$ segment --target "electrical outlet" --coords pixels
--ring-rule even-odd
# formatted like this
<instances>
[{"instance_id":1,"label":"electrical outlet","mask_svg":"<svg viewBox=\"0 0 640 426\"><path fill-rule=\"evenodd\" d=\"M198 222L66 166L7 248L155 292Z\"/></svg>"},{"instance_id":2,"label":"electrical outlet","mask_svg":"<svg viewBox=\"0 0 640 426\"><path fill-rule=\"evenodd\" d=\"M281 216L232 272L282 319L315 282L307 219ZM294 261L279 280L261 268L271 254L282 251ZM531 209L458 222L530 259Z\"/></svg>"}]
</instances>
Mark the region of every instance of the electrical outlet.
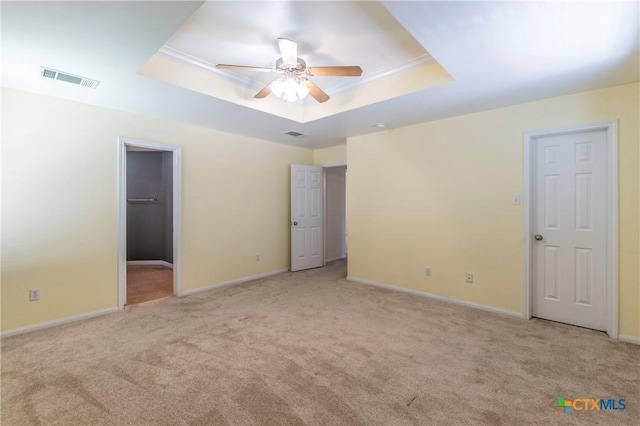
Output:
<instances>
[{"instance_id":1,"label":"electrical outlet","mask_svg":"<svg viewBox=\"0 0 640 426\"><path fill-rule=\"evenodd\" d=\"M465 277L466 283L473 283L473 274L469 272L467 272Z\"/></svg>"},{"instance_id":2,"label":"electrical outlet","mask_svg":"<svg viewBox=\"0 0 640 426\"><path fill-rule=\"evenodd\" d=\"M256 262L260 262L260 254L256 254Z\"/></svg>"},{"instance_id":3,"label":"electrical outlet","mask_svg":"<svg viewBox=\"0 0 640 426\"><path fill-rule=\"evenodd\" d=\"M40 299L40 289L30 289L29 292L29 300L32 301L36 301Z\"/></svg>"},{"instance_id":4,"label":"electrical outlet","mask_svg":"<svg viewBox=\"0 0 640 426\"><path fill-rule=\"evenodd\" d=\"M432 274L432 268L430 267L426 267L425 270L425 276L431 276Z\"/></svg>"}]
</instances>

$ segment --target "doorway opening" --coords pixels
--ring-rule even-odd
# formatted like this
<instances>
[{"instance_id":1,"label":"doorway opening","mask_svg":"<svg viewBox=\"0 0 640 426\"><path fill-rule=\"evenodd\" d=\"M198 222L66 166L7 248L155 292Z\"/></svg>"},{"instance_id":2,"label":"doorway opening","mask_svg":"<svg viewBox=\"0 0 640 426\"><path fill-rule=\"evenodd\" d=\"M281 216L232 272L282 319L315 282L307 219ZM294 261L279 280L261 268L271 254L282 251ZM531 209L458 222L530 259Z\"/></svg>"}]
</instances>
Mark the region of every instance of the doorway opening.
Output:
<instances>
[{"instance_id":1,"label":"doorway opening","mask_svg":"<svg viewBox=\"0 0 640 426\"><path fill-rule=\"evenodd\" d=\"M324 216L325 224L324 229L325 251L324 258L326 263L347 258L347 235L346 212L346 190L347 168L346 164L333 165L323 166L324 184L325 197Z\"/></svg>"},{"instance_id":2,"label":"doorway opening","mask_svg":"<svg viewBox=\"0 0 640 426\"><path fill-rule=\"evenodd\" d=\"M291 196L290 204L291 246L291 264L290 268L292 272L326 266L327 262L347 258L346 199L346 163L322 165L321 167L291 164L290 174Z\"/></svg>"},{"instance_id":3,"label":"doorway opening","mask_svg":"<svg viewBox=\"0 0 640 426\"><path fill-rule=\"evenodd\" d=\"M180 269L181 249L180 242L180 148L152 142L123 138L119 138L120 157L119 192L119 254L118 305L121 310L126 306L175 295L181 296Z\"/></svg>"}]
</instances>

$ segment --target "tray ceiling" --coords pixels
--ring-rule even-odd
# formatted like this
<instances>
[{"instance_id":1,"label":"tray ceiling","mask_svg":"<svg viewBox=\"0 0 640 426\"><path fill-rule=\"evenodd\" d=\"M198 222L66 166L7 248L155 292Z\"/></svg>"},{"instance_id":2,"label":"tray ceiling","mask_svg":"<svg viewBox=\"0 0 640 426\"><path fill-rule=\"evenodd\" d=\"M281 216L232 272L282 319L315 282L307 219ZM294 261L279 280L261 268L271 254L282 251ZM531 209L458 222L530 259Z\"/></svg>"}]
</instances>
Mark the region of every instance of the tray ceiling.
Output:
<instances>
[{"instance_id":1,"label":"tray ceiling","mask_svg":"<svg viewBox=\"0 0 640 426\"><path fill-rule=\"evenodd\" d=\"M379 2L221 2L211 1L205 3L189 18L142 68L141 74L158 79L211 96L303 123L445 83L452 80L446 72ZM277 73L226 71L214 68L217 63L244 65L272 68L279 55L277 40L280 36L298 42L298 55L310 66L332 66L359 65L363 70L363 77L309 77L333 99L320 106L310 96L301 102L286 103L272 96L265 99L253 99L254 94L278 77Z\"/></svg>"},{"instance_id":2,"label":"tray ceiling","mask_svg":"<svg viewBox=\"0 0 640 426\"><path fill-rule=\"evenodd\" d=\"M2 1L1 7L2 83L5 87L256 138L308 148L319 148L345 143L347 138L381 130L375 123L384 122L387 129L552 97L638 81L640 66L640 7L638 2L611 1L493 2L423 1L257 2L235 1L72 1L60 2ZM253 96L267 75L223 74L208 70L219 61L270 67L278 56L276 38L285 36L300 43L300 56L310 65L361 65L365 73L358 79L315 78L315 82L333 97L322 105L310 101L290 105L272 97L254 101ZM41 66L101 82L95 90L42 76ZM284 134L291 130L308 135L297 138Z\"/></svg>"}]
</instances>

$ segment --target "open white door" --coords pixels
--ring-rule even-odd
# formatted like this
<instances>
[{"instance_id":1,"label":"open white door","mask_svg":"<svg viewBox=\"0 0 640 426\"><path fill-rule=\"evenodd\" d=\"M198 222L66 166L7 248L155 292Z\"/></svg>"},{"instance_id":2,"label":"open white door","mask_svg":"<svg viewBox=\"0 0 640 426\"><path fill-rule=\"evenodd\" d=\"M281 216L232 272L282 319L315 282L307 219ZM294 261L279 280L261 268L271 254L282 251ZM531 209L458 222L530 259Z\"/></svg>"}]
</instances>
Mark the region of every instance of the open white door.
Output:
<instances>
[{"instance_id":1,"label":"open white door","mask_svg":"<svg viewBox=\"0 0 640 426\"><path fill-rule=\"evenodd\" d=\"M291 271L296 271L324 266L323 218L323 200L322 169L317 167L298 165L291 165Z\"/></svg>"}]
</instances>

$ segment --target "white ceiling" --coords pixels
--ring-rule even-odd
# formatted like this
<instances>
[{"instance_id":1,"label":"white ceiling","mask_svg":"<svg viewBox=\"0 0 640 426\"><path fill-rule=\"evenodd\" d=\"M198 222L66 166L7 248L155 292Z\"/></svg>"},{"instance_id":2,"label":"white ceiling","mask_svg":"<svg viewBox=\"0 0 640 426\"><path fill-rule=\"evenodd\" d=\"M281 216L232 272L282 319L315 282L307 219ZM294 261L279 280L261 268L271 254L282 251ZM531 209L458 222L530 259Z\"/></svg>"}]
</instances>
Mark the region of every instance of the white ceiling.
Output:
<instances>
[{"instance_id":1,"label":"white ceiling","mask_svg":"<svg viewBox=\"0 0 640 426\"><path fill-rule=\"evenodd\" d=\"M200 2L2 2L2 86L10 87L116 109L178 121L287 144L316 148L344 143L347 137L373 132L375 123L385 122L389 128L639 80L640 13L638 2L368 2L213 2L202 7ZM261 100L230 101L138 74L142 68L164 46L212 64L221 62L271 67L277 56L276 37L288 37L300 43L299 55L311 65L361 65L365 75L385 75L429 53L455 81L422 89L418 86L380 100L371 97L366 85L350 93L350 97L363 99L350 109L340 108L311 121L285 119L262 104L259 111L247 103ZM96 90L39 77L40 65L102 81ZM336 106L344 79L325 78L313 80L330 94ZM244 85L248 91L268 80L268 76L251 76L249 80L228 79L230 85ZM296 139L282 134L291 129L311 136Z\"/></svg>"}]
</instances>

